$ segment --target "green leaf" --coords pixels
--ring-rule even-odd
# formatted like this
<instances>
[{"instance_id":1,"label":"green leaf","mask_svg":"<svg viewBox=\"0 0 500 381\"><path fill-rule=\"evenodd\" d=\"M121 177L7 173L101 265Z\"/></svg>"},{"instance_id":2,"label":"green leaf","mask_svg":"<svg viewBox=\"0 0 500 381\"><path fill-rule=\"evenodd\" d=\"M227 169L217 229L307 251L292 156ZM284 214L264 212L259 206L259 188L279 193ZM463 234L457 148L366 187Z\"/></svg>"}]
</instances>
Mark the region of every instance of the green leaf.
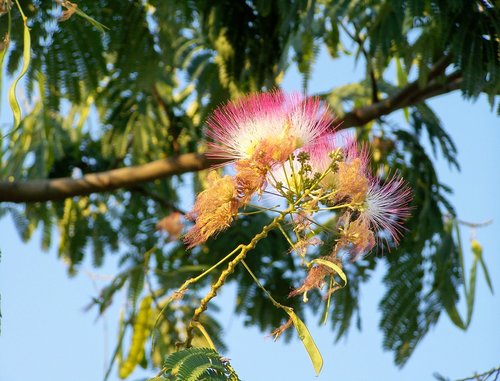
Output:
<instances>
[{"instance_id":1,"label":"green leaf","mask_svg":"<svg viewBox=\"0 0 500 381\"><path fill-rule=\"evenodd\" d=\"M463 321L459 313L454 304L444 304L444 306L449 317L456 326L463 330L466 330L467 328L466 324Z\"/></svg>"},{"instance_id":2,"label":"green leaf","mask_svg":"<svg viewBox=\"0 0 500 381\"><path fill-rule=\"evenodd\" d=\"M299 336L310 358L315 371L317 376L320 373L323 365L323 360L321 354L312 337L308 329L299 317L295 314L291 308L286 308L285 310L291 318Z\"/></svg>"},{"instance_id":3,"label":"green leaf","mask_svg":"<svg viewBox=\"0 0 500 381\"><path fill-rule=\"evenodd\" d=\"M110 29L106 26L102 24L82 11L75 4L75 13L79 16L83 18L100 31L104 33L106 29L108 30Z\"/></svg>"},{"instance_id":4,"label":"green leaf","mask_svg":"<svg viewBox=\"0 0 500 381\"><path fill-rule=\"evenodd\" d=\"M180 366L178 372L178 379L188 381L195 381L210 369L218 369L216 370L224 369L222 363L219 358L210 356L210 357L203 354L193 354L185 359Z\"/></svg>"},{"instance_id":5,"label":"green leaf","mask_svg":"<svg viewBox=\"0 0 500 381\"><path fill-rule=\"evenodd\" d=\"M338 57L338 53L340 41L340 37L339 28L337 24L338 23L332 22L331 27L331 31L327 32L324 37L324 40L327 47L328 51L332 58L336 58Z\"/></svg>"},{"instance_id":6,"label":"green leaf","mask_svg":"<svg viewBox=\"0 0 500 381\"><path fill-rule=\"evenodd\" d=\"M167 357L164 364L164 369L167 375L175 376L175 380L180 381L194 381L202 379L240 380L233 369L227 361L221 359L220 354L215 350L211 348L194 348L190 348L176 352Z\"/></svg>"},{"instance_id":7,"label":"green leaf","mask_svg":"<svg viewBox=\"0 0 500 381\"><path fill-rule=\"evenodd\" d=\"M477 270L478 258L479 257L475 256L470 270L469 279L469 286L468 293L466 297L467 307L467 314L466 327L468 327L470 323L472 316L474 306L475 298L475 293L477 274Z\"/></svg>"}]
</instances>

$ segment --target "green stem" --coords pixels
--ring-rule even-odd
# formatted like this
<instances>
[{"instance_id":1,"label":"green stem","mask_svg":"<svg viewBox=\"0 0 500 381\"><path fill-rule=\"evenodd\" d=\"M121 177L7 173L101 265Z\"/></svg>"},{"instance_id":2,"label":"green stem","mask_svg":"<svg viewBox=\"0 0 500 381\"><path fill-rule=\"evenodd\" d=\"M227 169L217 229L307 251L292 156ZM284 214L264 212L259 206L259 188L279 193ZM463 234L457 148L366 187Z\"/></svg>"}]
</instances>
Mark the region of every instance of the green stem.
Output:
<instances>
[{"instance_id":1,"label":"green stem","mask_svg":"<svg viewBox=\"0 0 500 381\"><path fill-rule=\"evenodd\" d=\"M27 20L27 18L24 13L20 4L18 0L16 0L16 4L20 13L24 23L26 24Z\"/></svg>"},{"instance_id":2,"label":"green stem","mask_svg":"<svg viewBox=\"0 0 500 381\"><path fill-rule=\"evenodd\" d=\"M241 262L254 281L257 285L268 297L274 306L281 309L289 310L291 308L286 306L285 306L280 303L274 299L270 293L262 284L251 270L244 260L241 261Z\"/></svg>"},{"instance_id":3,"label":"green stem","mask_svg":"<svg viewBox=\"0 0 500 381\"><path fill-rule=\"evenodd\" d=\"M218 262L197 276L189 279L184 282L173 294L167 301L159 313L157 317L154 326L155 328L156 326L163 315L163 313L170 303L171 301L175 299L185 291L190 285L195 283L208 274L228 259L235 253L242 248L243 245L239 245L231 252Z\"/></svg>"},{"instance_id":4,"label":"green stem","mask_svg":"<svg viewBox=\"0 0 500 381\"><path fill-rule=\"evenodd\" d=\"M186 348L190 348L193 337L193 331L199 322L200 317L208 307L208 303L216 296L218 291L224 284L226 280L234 271L237 264L243 261L249 251L255 248L256 244L262 239L266 237L271 230L277 227L284 218L287 213L295 208L293 204L283 213L273 219L273 221L264 227L261 232L254 236L248 245L239 245L240 253L230 262L225 270L221 274L217 280L212 286L210 290L207 294L201 301L199 306L195 311L191 320L188 325L187 332L187 336L184 345Z\"/></svg>"},{"instance_id":5,"label":"green stem","mask_svg":"<svg viewBox=\"0 0 500 381\"><path fill-rule=\"evenodd\" d=\"M266 211L270 211L278 213L282 213L277 209L275 209L281 205L276 205L272 207L266 208L251 204L247 204L248 207L259 209L259 210L251 212L241 212L237 214L240 215L251 215L261 213Z\"/></svg>"},{"instance_id":6,"label":"green stem","mask_svg":"<svg viewBox=\"0 0 500 381\"><path fill-rule=\"evenodd\" d=\"M353 208L354 206L353 204L349 203L347 204L337 205L329 207L322 207L317 210L320 211L324 211L329 210L327 211L333 210L347 208Z\"/></svg>"},{"instance_id":7,"label":"green stem","mask_svg":"<svg viewBox=\"0 0 500 381\"><path fill-rule=\"evenodd\" d=\"M480 374L476 374L473 376L468 377L455 381L464 381L475 380L479 380L483 379L484 380L495 373L497 373L497 377L500 373L500 366L487 371Z\"/></svg>"},{"instance_id":8,"label":"green stem","mask_svg":"<svg viewBox=\"0 0 500 381\"><path fill-rule=\"evenodd\" d=\"M271 183L276 190L280 193L280 196L285 197L283 198L287 199L287 196L285 192L283 192L283 188L284 188L288 191L290 191L290 185L289 185L287 176L286 171L284 166L283 168L282 168L285 175L285 179L287 183L288 187L287 187L283 184L282 183L282 187L278 187L277 184L278 182L274 175L272 171L269 171L269 174L272 179L274 182L274 184Z\"/></svg>"},{"instance_id":9,"label":"green stem","mask_svg":"<svg viewBox=\"0 0 500 381\"><path fill-rule=\"evenodd\" d=\"M281 232L289 244L292 248L295 246L294 244L283 228L281 224L279 224L278 227Z\"/></svg>"}]
</instances>

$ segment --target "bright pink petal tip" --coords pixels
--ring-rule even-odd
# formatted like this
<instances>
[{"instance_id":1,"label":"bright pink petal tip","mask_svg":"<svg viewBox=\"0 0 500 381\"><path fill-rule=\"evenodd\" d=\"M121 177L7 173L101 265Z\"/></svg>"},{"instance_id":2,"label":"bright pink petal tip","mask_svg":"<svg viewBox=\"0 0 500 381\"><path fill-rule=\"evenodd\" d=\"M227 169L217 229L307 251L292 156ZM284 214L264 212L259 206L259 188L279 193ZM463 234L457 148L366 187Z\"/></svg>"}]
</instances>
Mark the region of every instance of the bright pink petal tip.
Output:
<instances>
[{"instance_id":1,"label":"bright pink petal tip","mask_svg":"<svg viewBox=\"0 0 500 381\"><path fill-rule=\"evenodd\" d=\"M370 183L366 199L366 209L361 213L361 217L367 219L375 232L388 234L396 245L403 234L404 228L402 224L410 215L410 203L412 199L412 193L410 189L399 175L395 175L383 184L379 184L379 179L373 179ZM389 241L385 238L386 243Z\"/></svg>"},{"instance_id":2,"label":"bright pink petal tip","mask_svg":"<svg viewBox=\"0 0 500 381\"><path fill-rule=\"evenodd\" d=\"M208 156L232 160L242 160L250 158L254 147L259 143L267 140L288 139L293 138L298 148L305 146L312 142L331 128L333 118L327 107L317 98L306 98L298 94L287 95L280 91L252 94L218 108L207 121L207 136L213 140L209 145Z\"/></svg>"},{"instance_id":3,"label":"bright pink petal tip","mask_svg":"<svg viewBox=\"0 0 500 381\"><path fill-rule=\"evenodd\" d=\"M325 134L318 138L314 143L310 144L304 148L305 152L309 153L310 157L310 164L314 172L323 173L330 165L332 161L330 153L336 150L338 146L336 139L336 135L332 133L328 133L330 134Z\"/></svg>"},{"instance_id":4,"label":"bright pink petal tip","mask_svg":"<svg viewBox=\"0 0 500 381\"><path fill-rule=\"evenodd\" d=\"M343 148L343 152L344 160L347 164L357 159L360 159L362 172L369 176L371 171L369 170L370 162L370 152L368 146L365 144L360 144L355 137L351 136L347 136L344 141Z\"/></svg>"}]
</instances>

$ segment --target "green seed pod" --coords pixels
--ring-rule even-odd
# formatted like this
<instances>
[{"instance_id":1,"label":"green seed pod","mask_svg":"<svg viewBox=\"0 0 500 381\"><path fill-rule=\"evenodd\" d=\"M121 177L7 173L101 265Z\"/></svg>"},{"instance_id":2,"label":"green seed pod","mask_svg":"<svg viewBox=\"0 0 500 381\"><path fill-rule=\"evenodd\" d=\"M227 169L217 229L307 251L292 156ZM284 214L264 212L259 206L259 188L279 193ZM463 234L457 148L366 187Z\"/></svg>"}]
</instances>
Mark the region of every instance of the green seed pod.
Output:
<instances>
[{"instance_id":1,"label":"green seed pod","mask_svg":"<svg viewBox=\"0 0 500 381\"><path fill-rule=\"evenodd\" d=\"M139 363L143 360L144 354L144 348L150 333L153 313L151 306L152 302L151 296L147 296L141 300L139 308L133 327L133 332L128 355L126 359L121 365L119 371L119 377L123 379L128 377Z\"/></svg>"}]
</instances>

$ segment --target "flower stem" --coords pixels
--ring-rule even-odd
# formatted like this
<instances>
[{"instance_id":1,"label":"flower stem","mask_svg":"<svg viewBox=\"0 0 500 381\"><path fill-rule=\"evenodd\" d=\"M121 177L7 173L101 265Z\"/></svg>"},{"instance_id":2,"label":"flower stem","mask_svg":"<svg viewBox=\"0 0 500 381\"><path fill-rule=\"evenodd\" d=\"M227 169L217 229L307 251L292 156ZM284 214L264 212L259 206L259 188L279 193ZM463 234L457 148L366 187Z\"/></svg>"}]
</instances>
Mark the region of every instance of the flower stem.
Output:
<instances>
[{"instance_id":1,"label":"flower stem","mask_svg":"<svg viewBox=\"0 0 500 381\"><path fill-rule=\"evenodd\" d=\"M212 286L210 290L205 297L201 300L200 304L195 310L192 318L187 327L187 335L186 340L183 344L186 348L190 348L193 337L193 331L199 322L200 317L208 307L208 303L216 296L218 291L224 284L229 275L233 273L237 264L243 261L249 251L255 248L256 244L263 238L267 237L268 233L279 225L290 211L294 210L295 205L291 205L288 209L278 216L273 219L273 221L264 227L261 232L254 236L249 244L239 246L240 250L239 254L230 262L225 270L221 274L217 280Z\"/></svg>"},{"instance_id":2,"label":"flower stem","mask_svg":"<svg viewBox=\"0 0 500 381\"><path fill-rule=\"evenodd\" d=\"M218 262L197 276L189 279L184 282L168 299L159 313L157 317L154 326L155 328L163 315L163 313L171 302L176 299L184 293L190 285L195 283L202 278L208 274L220 265L227 260L239 250L243 247L243 245L239 245L232 251L222 259Z\"/></svg>"}]
</instances>

